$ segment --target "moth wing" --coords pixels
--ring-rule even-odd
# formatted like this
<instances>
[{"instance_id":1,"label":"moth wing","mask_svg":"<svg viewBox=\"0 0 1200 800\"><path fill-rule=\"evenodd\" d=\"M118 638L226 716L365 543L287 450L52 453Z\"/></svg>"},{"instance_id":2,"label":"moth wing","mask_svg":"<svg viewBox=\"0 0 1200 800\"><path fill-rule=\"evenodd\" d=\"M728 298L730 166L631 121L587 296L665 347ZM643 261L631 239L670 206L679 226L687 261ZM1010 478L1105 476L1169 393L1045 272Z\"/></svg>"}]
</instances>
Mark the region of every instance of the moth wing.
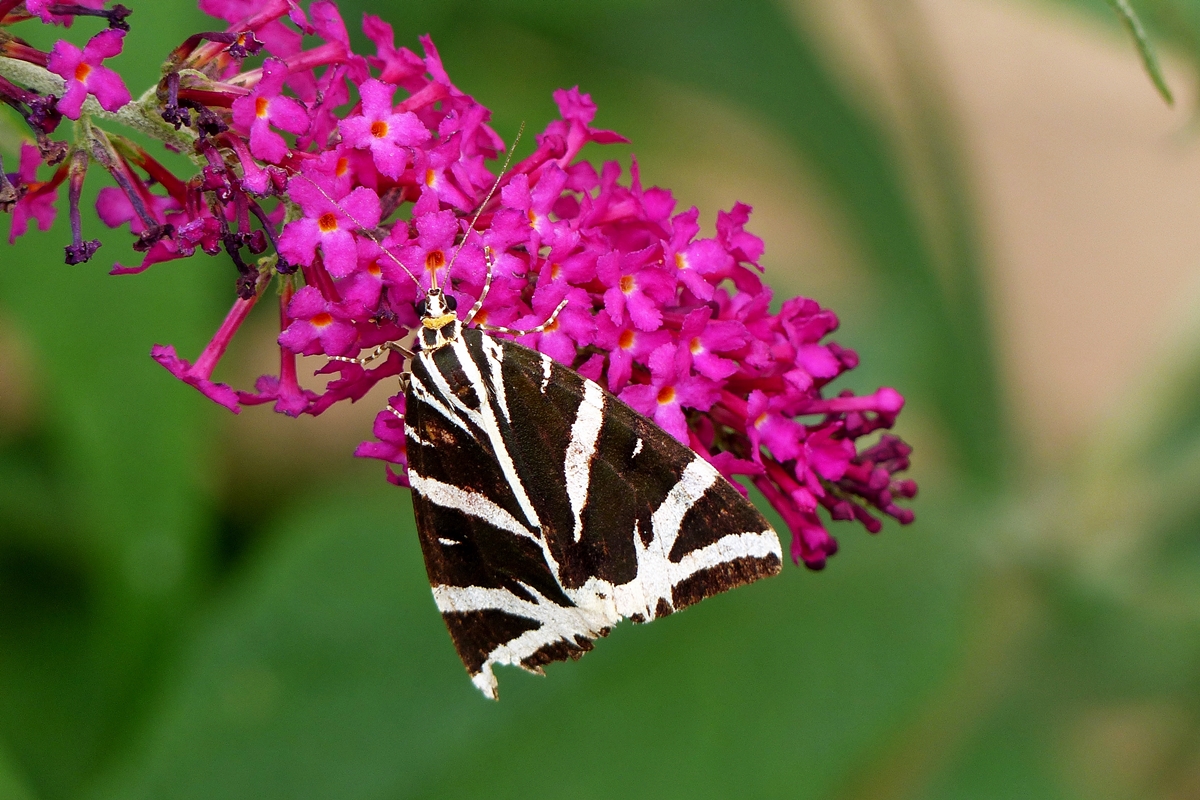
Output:
<instances>
[{"instance_id":1,"label":"moth wing","mask_svg":"<svg viewBox=\"0 0 1200 800\"><path fill-rule=\"evenodd\" d=\"M457 649L475 684L491 697L496 691L491 666L504 662L537 671L547 662L579 657L622 618L646 622L717 593L778 573L782 561L778 538L761 514L710 464L594 382L526 347L467 329L457 343L415 360L408 398L409 463L417 525L433 591Z\"/></svg>"}]
</instances>

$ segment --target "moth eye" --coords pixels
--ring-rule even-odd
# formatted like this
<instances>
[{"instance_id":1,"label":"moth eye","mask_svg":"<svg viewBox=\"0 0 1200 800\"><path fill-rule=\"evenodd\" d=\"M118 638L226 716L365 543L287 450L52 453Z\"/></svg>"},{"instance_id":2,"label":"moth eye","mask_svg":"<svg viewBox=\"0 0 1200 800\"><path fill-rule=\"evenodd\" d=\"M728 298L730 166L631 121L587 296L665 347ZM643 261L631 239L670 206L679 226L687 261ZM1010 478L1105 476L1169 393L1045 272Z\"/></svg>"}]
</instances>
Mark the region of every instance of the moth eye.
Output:
<instances>
[{"instance_id":1,"label":"moth eye","mask_svg":"<svg viewBox=\"0 0 1200 800\"><path fill-rule=\"evenodd\" d=\"M426 316L427 310L427 302L424 298L415 305L415 309L418 317L422 318Z\"/></svg>"},{"instance_id":2,"label":"moth eye","mask_svg":"<svg viewBox=\"0 0 1200 800\"><path fill-rule=\"evenodd\" d=\"M445 302L448 309L452 311L456 310L457 306L457 301L453 296L447 295L445 297Z\"/></svg>"}]
</instances>

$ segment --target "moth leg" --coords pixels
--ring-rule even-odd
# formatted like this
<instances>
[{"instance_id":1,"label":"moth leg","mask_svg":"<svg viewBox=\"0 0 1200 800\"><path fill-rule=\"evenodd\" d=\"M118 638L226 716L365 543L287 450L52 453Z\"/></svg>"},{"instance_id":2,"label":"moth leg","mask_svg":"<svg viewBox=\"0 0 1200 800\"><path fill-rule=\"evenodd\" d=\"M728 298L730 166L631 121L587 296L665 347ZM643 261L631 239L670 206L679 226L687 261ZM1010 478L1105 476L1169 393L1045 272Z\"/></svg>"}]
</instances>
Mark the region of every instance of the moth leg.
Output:
<instances>
[{"instance_id":1,"label":"moth leg","mask_svg":"<svg viewBox=\"0 0 1200 800\"><path fill-rule=\"evenodd\" d=\"M386 352L391 351L397 352L405 359L412 359L415 354L397 342L393 341L383 343L366 355L357 357L333 356L328 356L329 360L356 364L362 367L366 366L377 359Z\"/></svg>"},{"instance_id":2,"label":"moth leg","mask_svg":"<svg viewBox=\"0 0 1200 800\"><path fill-rule=\"evenodd\" d=\"M485 324L476 327L486 331L493 332L504 333L518 336L545 331L549 327L555 322L558 316L568 303L568 298L564 298L548 318L541 324L531 329L525 330L514 329L502 326L493 326Z\"/></svg>"}]
</instances>

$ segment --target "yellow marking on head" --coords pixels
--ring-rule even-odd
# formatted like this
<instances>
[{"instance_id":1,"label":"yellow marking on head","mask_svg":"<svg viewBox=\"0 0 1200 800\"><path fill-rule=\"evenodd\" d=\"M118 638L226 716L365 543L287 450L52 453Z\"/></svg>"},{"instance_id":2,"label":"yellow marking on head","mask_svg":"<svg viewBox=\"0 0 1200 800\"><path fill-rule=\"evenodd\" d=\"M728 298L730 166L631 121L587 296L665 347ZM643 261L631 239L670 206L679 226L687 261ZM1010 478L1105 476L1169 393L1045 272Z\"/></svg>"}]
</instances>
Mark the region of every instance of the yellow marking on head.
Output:
<instances>
[{"instance_id":1,"label":"yellow marking on head","mask_svg":"<svg viewBox=\"0 0 1200 800\"><path fill-rule=\"evenodd\" d=\"M422 319L422 325L427 328L434 329L439 329L458 319L455 314L446 314L438 317Z\"/></svg>"}]
</instances>

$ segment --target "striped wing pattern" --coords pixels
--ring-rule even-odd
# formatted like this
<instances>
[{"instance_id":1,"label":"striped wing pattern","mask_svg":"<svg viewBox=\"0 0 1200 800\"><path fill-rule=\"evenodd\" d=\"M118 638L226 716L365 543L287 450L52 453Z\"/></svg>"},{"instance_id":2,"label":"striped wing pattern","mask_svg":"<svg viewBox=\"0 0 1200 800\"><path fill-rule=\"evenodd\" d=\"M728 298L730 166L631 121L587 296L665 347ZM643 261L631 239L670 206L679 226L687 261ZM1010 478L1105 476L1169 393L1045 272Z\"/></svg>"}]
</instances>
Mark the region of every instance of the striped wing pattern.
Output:
<instances>
[{"instance_id":1,"label":"striped wing pattern","mask_svg":"<svg viewBox=\"0 0 1200 800\"><path fill-rule=\"evenodd\" d=\"M593 382L526 347L466 327L446 345L414 357L407 399L409 473L418 530L434 598L473 682L489 697L496 697L495 664L512 664L537 672L548 662L578 657L623 617L645 623L722 591L777 573L782 563L778 538L761 514L706 461Z\"/></svg>"}]
</instances>

